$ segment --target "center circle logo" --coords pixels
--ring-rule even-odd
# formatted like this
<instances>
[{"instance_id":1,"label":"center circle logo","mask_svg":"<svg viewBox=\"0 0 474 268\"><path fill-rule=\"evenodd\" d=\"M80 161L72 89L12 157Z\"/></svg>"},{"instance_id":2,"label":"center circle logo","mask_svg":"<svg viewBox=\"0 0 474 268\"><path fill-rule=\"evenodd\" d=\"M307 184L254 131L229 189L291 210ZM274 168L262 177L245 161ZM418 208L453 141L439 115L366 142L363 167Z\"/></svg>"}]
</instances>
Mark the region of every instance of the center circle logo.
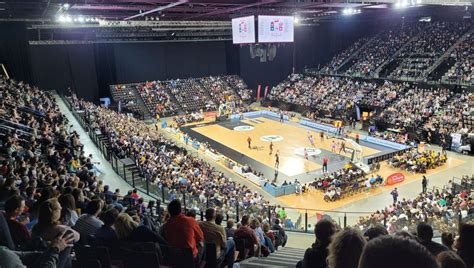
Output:
<instances>
[{"instance_id":1,"label":"center circle logo","mask_svg":"<svg viewBox=\"0 0 474 268\"><path fill-rule=\"evenodd\" d=\"M260 137L261 142L262 141L271 142L275 142L283 140L283 137L279 135L267 135Z\"/></svg>"},{"instance_id":2,"label":"center circle logo","mask_svg":"<svg viewBox=\"0 0 474 268\"><path fill-rule=\"evenodd\" d=\"M254 127L252 126L243 125L241 126L237 126L233 128L233 130L238 131L250 131L254 129Z\"/></svg>"}]
</instances>

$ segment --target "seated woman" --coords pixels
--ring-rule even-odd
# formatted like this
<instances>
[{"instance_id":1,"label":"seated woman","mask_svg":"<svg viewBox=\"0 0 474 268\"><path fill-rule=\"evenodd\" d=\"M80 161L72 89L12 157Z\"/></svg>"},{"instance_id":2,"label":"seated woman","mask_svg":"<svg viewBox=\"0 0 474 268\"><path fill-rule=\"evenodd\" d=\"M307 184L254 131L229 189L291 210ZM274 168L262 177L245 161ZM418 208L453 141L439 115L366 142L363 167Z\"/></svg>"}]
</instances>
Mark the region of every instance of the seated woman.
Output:
<instances>
[{"instance_id":1,"label":"seated woman","mask_svg":"<svg viewBox=\"0 0 474 268\"><path fill-rule=\"evenodd\" d=\"M161 244L167 244L167 242L158 234L152 231L145 226L140 224L132 219L132 217L126 213L120 213L117 218L114 224L115 230L119 241L140 242L153 242Z\"/></svg>"},{"instance_id":2,"label":"seated woman","mask_svg":"<svg viewBox=\"0 0 474 268\"><path fill-rule=\"evenodd\" d=\"M74 236L74 242L78 242L80 238L79 233L69 227L65 225L60 225L61 209L62 209L60 204L56 198L51 198L44 202L39 208L38 223L34 226L32 230L32 234L41 238L46 241L52 241L59 235L65 232L72 232Z\"/></svg>"}]
</instances>

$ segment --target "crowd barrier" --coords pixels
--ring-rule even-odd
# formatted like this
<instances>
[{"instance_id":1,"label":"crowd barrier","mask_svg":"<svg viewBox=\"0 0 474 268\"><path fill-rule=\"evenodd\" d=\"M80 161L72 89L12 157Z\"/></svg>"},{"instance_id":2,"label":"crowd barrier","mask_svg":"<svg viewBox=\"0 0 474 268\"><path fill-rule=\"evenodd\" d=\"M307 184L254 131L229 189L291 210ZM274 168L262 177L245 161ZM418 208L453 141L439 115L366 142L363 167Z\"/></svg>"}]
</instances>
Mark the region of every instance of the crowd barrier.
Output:
<instances>
[{"instance_id":1,"label":"crowd barrier","mask_svg":"<svg viewBox=\"0 0 474 268\"><path fill-rule=\"evenodd\" d=\"M275 197L296 193L296 186L297 185L293 184L282 186L275 186L269 183L265 184L262 187L266 192Z\"/></svg>"}]
</instances>

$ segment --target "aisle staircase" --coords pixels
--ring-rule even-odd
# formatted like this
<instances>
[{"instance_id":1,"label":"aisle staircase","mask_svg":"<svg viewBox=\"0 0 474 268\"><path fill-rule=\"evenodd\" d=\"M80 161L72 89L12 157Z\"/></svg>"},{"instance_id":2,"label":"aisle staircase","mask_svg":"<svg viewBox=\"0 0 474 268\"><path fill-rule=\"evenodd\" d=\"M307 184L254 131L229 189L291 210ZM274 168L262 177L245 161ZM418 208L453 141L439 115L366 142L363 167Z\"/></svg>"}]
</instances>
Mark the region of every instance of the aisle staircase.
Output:
<instances>
[{"instance_id":1,"label":"aisle staircase","mask_svg":"<svg viewBox=\"0 0 474 268\"><path fill-rule=\"evenodd\" d=\"M277 251L271 254L267 257L253 257L244 261L240 262L240 267L243 268L293 268L296 266L297 262L303 259L305 251L305 249L290 248L286 247L285 248L281 248Z\"/></svg>"}]
</instances>

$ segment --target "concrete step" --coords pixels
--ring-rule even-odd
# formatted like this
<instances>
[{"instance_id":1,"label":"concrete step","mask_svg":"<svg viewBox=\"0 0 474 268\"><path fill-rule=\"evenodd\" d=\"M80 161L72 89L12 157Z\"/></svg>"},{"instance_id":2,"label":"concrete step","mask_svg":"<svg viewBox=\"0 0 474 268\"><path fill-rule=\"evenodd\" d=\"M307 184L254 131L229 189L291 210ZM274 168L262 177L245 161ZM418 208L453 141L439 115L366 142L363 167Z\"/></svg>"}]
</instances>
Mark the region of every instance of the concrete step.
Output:
<instances>
[{"instance_id":1,"label":"concrete step","mask_svg":"<svg viewBox=\"0 0 474 268\"><path fill-rule=\"evenodd\" d=\"M267 257L253 257L244 261L240 262L240 266L245 268L260 267L278 267L276 268L283 267L295 267L298 261L302 260L304 256L305 249L288 248L279 248L281 249L271 254Z\"/></svg>"}]
</instances>

